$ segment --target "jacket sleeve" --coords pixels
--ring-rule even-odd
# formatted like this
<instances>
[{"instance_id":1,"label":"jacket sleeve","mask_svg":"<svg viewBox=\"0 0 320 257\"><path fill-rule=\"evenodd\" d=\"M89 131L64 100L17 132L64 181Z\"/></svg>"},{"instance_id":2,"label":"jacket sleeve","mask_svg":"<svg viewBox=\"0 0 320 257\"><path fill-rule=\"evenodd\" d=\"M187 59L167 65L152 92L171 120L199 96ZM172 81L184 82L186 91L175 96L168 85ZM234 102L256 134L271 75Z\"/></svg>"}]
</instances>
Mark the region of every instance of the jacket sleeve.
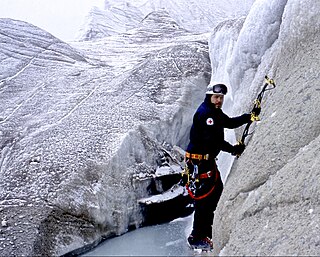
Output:
<instances>
[{"instance_id":1,"label":"jacket sleeve","mask_svg":"<svg viewBox=\"0 0 320 257\"><path fill-rule=\"evenodd\" d=\"M227 141L223 141L222 145L221 146L221 150L226 152L231 153L233 152L233 146L229 143Z\"/></svg>"},{"instance_id":2,"label":"jacket sleeve","mask_svg":"<svg viewBox=\"0 0 320 257\"><path fill-rule=\"evenodd\" d=\"M243 115L231 118L224 114L224 127L226 128L233 129L250 122L251 120L251 114L243 114Z\"/></svg>"}]
</instances>

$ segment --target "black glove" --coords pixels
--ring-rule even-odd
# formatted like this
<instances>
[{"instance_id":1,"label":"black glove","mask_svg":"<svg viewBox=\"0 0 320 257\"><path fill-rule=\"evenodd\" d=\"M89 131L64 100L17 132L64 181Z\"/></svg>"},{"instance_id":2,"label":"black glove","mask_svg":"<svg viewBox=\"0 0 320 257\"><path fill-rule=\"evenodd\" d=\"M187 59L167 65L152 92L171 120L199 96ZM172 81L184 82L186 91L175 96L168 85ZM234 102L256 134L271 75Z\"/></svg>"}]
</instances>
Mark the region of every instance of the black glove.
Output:
<instances>
[{"instance_id":1,"label":"black glove","mask_svg":"<svg viewBox=\"0 0 320 257\"><path fill-rule=\"evenodd\" d=\"M246 123L252 122L251 119L251 115L252 117L251 113L249 114L244 114L246 118L247 122L246 120Z\"/></svg>"},{"instance_id":2,"label":"black glove","mask_svg":"<svg viewBox=\"0 0 320 257\"><path fill-rule=\"evenodd\" d=\"M238 144L233 146L233 150L231 154L235 156L240 156L243 152L245 149L245 145L243 144Z\"/></svg>"},{"instance_id":3,"label":"black glove","mask_svg":"<svg viewBox=\"0 0 320 257\"><path fill-rule=\"evenodd\" d=\"M254 107L252 111L252 114L256 115L254 116L259 116L259 115L261 111L261 107Z\"/></svg>"}]
</instances>

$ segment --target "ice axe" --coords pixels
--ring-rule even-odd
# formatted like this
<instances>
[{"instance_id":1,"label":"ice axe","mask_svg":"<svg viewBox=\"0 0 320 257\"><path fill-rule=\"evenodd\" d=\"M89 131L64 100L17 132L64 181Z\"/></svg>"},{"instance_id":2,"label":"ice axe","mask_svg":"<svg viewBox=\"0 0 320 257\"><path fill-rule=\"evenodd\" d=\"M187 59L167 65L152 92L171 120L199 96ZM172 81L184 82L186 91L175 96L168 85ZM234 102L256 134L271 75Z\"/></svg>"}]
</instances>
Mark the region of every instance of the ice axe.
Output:
<instances>
[{"instance_id":1,"label":"ice axe","mask_svg":"<svg viewBox=\"0 0 320 257\"><path fill-rule=\"evenodd\" d=\"M254 105L252 110L251 113L251 118L249 122L247 124L243 132L241 137L238 141L238 144L241 145L245 145L245 139L249 134L249 129L251 125L254 121L259 121L260 119L258 115L259 114L254 113L257 108L261 108L261 103L265 92L271 90L275 88L276 86L273 79L271 79L267 76L265 76L265 81L264 85L262 89L259 93L257 97L254 101ZM237 157L238 159L240 155L237 155Z\"/></svg>"}]
</instances>

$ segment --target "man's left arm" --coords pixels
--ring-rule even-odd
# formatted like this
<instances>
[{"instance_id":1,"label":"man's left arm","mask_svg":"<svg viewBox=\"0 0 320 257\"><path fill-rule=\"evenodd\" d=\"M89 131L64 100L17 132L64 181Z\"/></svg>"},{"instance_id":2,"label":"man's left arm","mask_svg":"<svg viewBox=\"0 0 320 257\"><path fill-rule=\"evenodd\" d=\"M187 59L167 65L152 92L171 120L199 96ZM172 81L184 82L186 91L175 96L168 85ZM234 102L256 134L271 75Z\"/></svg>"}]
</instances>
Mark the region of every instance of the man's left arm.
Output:
<instances>
[{"instance_id":1,"label":"man's left arm","mask_svg":"<svg viewBox=\"0 0 320 257\"><path fill-rule=\"evenodd\" d=\"M233 146L231 144L224 140L221 145L221 150L225 152L232 153L233 151Z\"/></svg>"},{"instance_id":2,"label":"man's left arm","mask_svg":"<svg viewBox=\"0 0 320 257\"><path fill-rule=\"evenodd\" d=\"M245 148L245 145L243 144L238 144L234 145L234 146L229 143L228 142L224 140L221 145L221 150L226 152L230 153L235 156L239 155L240 156L243 152Z\"/></svg>"},{"instance_id":3,"label":"man's left arm","mask_svg":"<svg viewBox=\"0 0 320 257\"><path fill-rule=\"evenodd\" d=\"M251 114L244 114L240 116L234 117L231 118L224 114L224 127L226 128L233 129L250 122L251 120Z\"/></svg>"}]
</instances>

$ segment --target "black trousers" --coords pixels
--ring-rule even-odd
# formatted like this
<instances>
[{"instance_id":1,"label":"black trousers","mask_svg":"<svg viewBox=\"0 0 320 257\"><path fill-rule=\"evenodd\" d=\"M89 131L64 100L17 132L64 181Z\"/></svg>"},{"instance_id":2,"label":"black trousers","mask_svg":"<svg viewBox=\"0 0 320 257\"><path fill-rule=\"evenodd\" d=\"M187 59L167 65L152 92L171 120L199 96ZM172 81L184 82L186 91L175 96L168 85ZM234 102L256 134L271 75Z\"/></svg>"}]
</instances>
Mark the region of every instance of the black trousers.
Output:
<instances>
[{"instance_id":1,"label":"black trousers","mask_svg":"<svg viewBox=\"0 0 320 257\"><path fill-rule=\"evenodd\" d=\"M198 165L199 174L204 173L209 171L213 171L218 173L209 178L201 179L197 188L195 195L197 198L202 196L209 192L214 186L213 192L204 198L203 199L195 200L194 201L195 210L194 215L192 235L196 238L203 239L201 238L207 237L212 238L212 225L215 211L221 195L223 190L223 185L220 174L216 166L215 159L205 161L196 161L192 160L194 164Z\"/></svg>"}]
</instances>

